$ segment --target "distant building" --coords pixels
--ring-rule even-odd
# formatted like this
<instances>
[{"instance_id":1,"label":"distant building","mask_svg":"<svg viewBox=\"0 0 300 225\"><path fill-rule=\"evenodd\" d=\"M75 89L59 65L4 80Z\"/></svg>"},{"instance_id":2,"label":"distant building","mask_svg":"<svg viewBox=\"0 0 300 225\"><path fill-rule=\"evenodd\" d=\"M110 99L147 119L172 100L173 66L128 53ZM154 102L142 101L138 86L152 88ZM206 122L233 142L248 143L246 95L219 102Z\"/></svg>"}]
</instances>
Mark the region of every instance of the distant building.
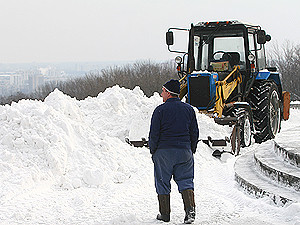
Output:
<instances>
[{"instance_id":1,"label":"distant building","mask_svg":"<svg viewBox=\"0 0 300 225\"><path fill-rule=\"evenodd\" d=\"M0 75L0 95L3 96L10 95L14 94L18 92L29 93L34 91L37 90L38 86L43 85L44 85L44 77L40 72L39 70L32 70L24 71L18 70L20 71L12 72L1 72Z\"/></svg>"},{"instance_id":2,"label":"distant building","mask_svg":"<svg viewBox=\"0 0 300 225\"><path fill-rule=\"evenodd\" d=\"M35 70L37 71L31 71L30 75L28 75L28 82L29 92L33 92L37 90L39 86L44 85L44 80L45 80L43 75L38 71L40 70Z\"/></svg>"},{"instance_id":3,"label":"distant building","mask_svg":"<svg viewBox=\"0 0 300 225\"><path fill-rule=\"evenodd\" d=\"M0 73L0 95L2 95L3 96L8 94L9 93L10 85L10 74L4 73Z\"/></svg>"},{"instance_id":4,"label":"distant building","mask_svg":"<svg viewBox=\"0 0 300 225\"><path fill-rule=\"evenodd\" d=\"M40 68L41 73L44 77L44 83L51 82L56 82L65 81L70 78L65 72L57 69L50 66L49 66L45 68Z\"/></svg>"}]
</instances>

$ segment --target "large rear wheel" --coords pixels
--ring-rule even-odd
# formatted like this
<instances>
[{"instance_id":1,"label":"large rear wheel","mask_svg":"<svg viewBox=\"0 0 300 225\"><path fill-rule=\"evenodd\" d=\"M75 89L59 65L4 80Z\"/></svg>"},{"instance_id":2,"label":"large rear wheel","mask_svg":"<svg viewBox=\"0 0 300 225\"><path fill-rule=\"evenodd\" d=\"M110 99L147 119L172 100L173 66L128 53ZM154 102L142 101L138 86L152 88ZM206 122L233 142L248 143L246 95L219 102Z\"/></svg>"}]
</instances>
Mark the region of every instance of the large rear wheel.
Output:
<instances>
[{"instance_id":1,"label":"large rear wheel","mask_svg":"<svg viewBox=\"0 0 300 225\"><path fill-rule=\"evenodd\" d=\"M265 81L261 82L256 82L253 86L249 95L250 104L253 109L253 114L254 124L256 132L254 136L256 142L260 143L270 139L273 139L278 132L279 132L281 120L281 112L279 95L277 86L274 82L270 81Z\"/></svg>"}]
</instances>

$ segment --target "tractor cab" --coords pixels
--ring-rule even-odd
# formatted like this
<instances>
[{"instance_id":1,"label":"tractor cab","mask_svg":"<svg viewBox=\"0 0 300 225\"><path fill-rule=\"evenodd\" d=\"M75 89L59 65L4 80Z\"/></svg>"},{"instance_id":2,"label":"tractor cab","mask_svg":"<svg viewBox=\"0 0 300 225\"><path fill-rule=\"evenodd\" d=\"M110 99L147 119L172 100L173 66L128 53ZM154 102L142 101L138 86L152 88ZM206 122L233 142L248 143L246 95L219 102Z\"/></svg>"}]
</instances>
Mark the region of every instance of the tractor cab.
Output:
<instances>
[{"instance_id":1,"label":"tractor cab","mask_svg":"<svg viewBox=\"0 0 300 225\"><path fill-rule=\"evenodd\" d=\"M245 24L238 21L225 21L223 22L201 22L195 25L192 24L190 29L170 28L167 33L167 44L170 52L186 53L189 57L189 70L203 71L205 70L222 71L228 71L233 68L234 65L239 65L241 71L250 71L250 65L252 61L257 71L266 68L265 52L264 45L266 42L271 40L270 35L266 35L265 31L259 26ZM189 31L189 47L188 52L177 51L170 49L170 46L174 44L173 30Z\"/></svg>"},{"instance_id":2,"label":"tractor cab","mask_svg":"<svg viewBox=\"0 0 300 225\"><path fill-rule=\"evenodd\" d=\"M207 70L217 72L219 76L219 80L222 80L233 70L234 66L238 66L243 78L247 80L251 77L251 71L253 72L265 69L266 67L265 53L264 44L271 39L259 26L248 25L235 21L227 21L225 22L198 23L191 29L194 29L193 33L194 39L194 49L195 66L192 70L200 71Z\"/></svg>"},{"instance_id":3,"label":"tractor cab","mask_svg":"<svg viewBox=\"0 0 300 225\"><path fill-rule=\"evenodd\" d=\"M228 32L221 32L217 35L211 36L209 32L204 32L199 29L199 33L194 37L194 46L195 70L198 71L205 71L205 70L217 72L226 72L228 73L234 69L232 68L236 65L240 66L240 70L246 70L246 64L245 49L243 33L242 31L238 32L233 35Z\"/></svg>"}]
</instances>

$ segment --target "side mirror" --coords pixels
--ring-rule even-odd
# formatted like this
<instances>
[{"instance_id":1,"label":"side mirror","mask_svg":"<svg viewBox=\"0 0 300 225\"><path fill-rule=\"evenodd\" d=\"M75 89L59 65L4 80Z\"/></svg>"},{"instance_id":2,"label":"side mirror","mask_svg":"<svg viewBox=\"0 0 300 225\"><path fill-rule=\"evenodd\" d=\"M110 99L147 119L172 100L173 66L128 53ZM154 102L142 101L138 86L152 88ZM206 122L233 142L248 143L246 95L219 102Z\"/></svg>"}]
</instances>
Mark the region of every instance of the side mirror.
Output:
<instances>
[{"instance_id":1,"label":"side mirror","mask_svg":"<svg viewBox=\"0 0 300 225\"><path fill-rule=\"evenodd\" d=\"M258 30L257 33L257 43L260 44L265 44L266 42L266 32L263 30Z\"/></svg>"},{"instance_id":2,"label":"side mirror","mask_svg":"<svg viewBox=\"0 0 300 225\"><path fill-rule=\"evenodd\" d=\"M266 32L263 30L258 30L257 33L257 43L260 44L264 44L269 41L271 40L271 36L270 35L266 35Z\"/></svg>"},{"instance_id":3,"label":"side mirror","mask_svg":"<svg viewBox=\"0 0 300 225\"><path fill-rule=\"evenodd\" d=\"M172 31L168 31L166 34L166 42L168 46L169 46L174 44L174 40L173 33Z\"/></svg>"}]
</instances>

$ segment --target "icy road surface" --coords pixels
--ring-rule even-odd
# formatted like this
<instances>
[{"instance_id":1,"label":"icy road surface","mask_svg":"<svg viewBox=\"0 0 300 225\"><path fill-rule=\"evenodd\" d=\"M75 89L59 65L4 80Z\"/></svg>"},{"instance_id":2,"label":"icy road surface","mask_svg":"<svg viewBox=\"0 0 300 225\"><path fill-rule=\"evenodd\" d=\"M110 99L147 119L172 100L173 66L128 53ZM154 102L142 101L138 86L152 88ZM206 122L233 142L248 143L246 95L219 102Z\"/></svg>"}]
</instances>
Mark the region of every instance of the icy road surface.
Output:
<instances>
[{"instance_id":1,"label":"icy road surface","mask_svg":"<svg viewBox=\"0 0 300 225\"><path fill-rule=\"evenodd\" d=\"M125 143L125 137L136 138L147 137L151 115L155 107L163 102L157 93L148 99L138 87L130 90L115 86L108 89L97 97L78 101L56 90L47 97L44 102L38 101L23 100L10 106L0 106L0 224L145 224L163 224L155 219L158 212L158 204L154 186L153 166L148 148L134 148ZM289 224L293 225L300 224L300 202L283 207L276 206L268 199L256 199L241 192L234 180L233 166L236 158L230 157L219 160L211 157L211 149L199 142L195 158L195 196L197 213L195 224ZM215 138L222 138L230 133L230 128L216 125L211 118L197 114L201 138L205 138L209 135ZM291 110L291 120L283 122L281 134L276 137L276 142L286 141L285 131L289 130L289 141L299 143L300 110ZM173 181L171 197L171 224L182 224L184 216L182 200ZM248 148L242 149L241 153L254 150L260 145L254 144Z\"/></svg>"}]
</instances>

